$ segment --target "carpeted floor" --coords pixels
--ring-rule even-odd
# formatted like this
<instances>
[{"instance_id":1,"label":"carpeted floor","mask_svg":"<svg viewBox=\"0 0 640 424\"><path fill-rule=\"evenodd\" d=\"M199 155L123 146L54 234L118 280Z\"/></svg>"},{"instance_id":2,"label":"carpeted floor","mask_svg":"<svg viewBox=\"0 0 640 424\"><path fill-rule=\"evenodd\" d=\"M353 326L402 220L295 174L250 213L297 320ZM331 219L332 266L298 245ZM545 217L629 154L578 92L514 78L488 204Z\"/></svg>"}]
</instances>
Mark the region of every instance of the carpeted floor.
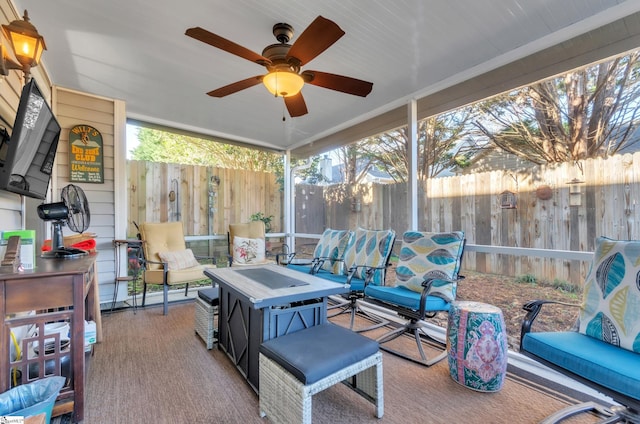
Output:
<instances>
[{"instance_id":1,"label":"carpeted floor","mask_svg":"<svg viewBox=\"0 0 640 424\"><path fill-rule=\"evenodd\" d=\"M258 397L223 353L215 348L209 352L199 337L195 335L193 302L170 306L168 316L163 316L161 307L139 309L136 315L127 310L103 316L104 341L96 346L87 377L85 424L117 423L240 423L244 424L269 422L259 417ZM570 398L509 375L502 390L497 393L481 393L470 390L456 383L450 378L446 360L430 368L422 367L384 352L384 387L385 415L380 421L374 417L374 407L343 385L336 385L314 396L313 416L316 423L535 423L569 403ZM594 423L594 417L584 416L569 423Z\"/></svg>"}]
</instances>

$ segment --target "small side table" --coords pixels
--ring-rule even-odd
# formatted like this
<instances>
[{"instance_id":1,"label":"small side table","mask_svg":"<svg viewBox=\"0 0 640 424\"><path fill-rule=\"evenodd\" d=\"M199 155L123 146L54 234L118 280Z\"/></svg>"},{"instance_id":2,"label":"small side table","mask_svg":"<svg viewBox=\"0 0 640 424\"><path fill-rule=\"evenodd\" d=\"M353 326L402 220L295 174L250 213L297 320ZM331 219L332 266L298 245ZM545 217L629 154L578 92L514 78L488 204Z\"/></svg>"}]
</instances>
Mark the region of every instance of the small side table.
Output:
<instances>
[{"instance_id":1,"label":"small side table","mask_svg":"<svg viewBox=\"0 0 640 424\"><path fill-rule=\"evenodd\" d=\"M138 239L126 239L122 240L114 240L115 252L115 266L116 272L115 285L111 308L111 313L113 310L117 299L117 295L120 282L127 282L133 281L133 291L134 291L132 303L133 303L134 315L137 309L136 286L139 271L139 267L135 268L133 276L128 275L128 270L125 275L121 276L120 273L121 248L124 247L126 256L128 261L129 257L128 253L130 248L135 251L135 255L138 265L141 265L142 249L142 245L143 241ZM127 271L129 265L127 261Z\"/></svg>"},{"instance_id":2,"label":"small side table","mask_svg":"<svg viewBox=\"0 0 640 424\"><path fill-rule=\"evenodd\" d=\"M507 364L507 340L505 323L501 309L495 306L478 302L466 301L452 302L449 316L447 336L447 349L450 374L454 381L471 389L483 392L496 392L502 388L506 374Z\"/></svg>"}]
</instances>

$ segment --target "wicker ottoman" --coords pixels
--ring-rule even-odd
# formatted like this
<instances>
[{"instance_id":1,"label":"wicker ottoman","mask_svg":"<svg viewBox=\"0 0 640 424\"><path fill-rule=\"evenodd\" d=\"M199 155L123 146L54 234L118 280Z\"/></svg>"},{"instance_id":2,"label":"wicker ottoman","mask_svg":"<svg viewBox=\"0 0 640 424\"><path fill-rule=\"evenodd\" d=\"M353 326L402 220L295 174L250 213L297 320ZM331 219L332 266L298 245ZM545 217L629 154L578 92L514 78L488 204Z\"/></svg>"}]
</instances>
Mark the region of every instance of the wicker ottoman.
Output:
<instances>
[{"instance_id":1,"label":"wicker ottoman","mask_svg":"<svg viewBox=\"0 0 640 424\"><path fill-rule=\"evenodd\" d=\"M260 391L259 396L260 416L267 416L272 423L312 423L312 396L317 393L339 382L343 382L376 406L375 416L381 419L384 411L382 357L377 342L340 326L329 323L312 327L293 333L266 341L260 346L259 365Z\"/></svg>"},{"instance_id":2,"label":"wicker ottoman","mask_svg":"<svg viewBox=\"0 0 640 424\"><path fill-rule=\"evenodd\" d=\"M219 294L218 287L214 287L212 288L202 289L198 291L198 296L195 302L195 332L202 338L206 345L207 349L212 349L213 345L217 342L217 331L214 322L214 317L216 313L219 302Z\"/></svg>"}]
</instances>

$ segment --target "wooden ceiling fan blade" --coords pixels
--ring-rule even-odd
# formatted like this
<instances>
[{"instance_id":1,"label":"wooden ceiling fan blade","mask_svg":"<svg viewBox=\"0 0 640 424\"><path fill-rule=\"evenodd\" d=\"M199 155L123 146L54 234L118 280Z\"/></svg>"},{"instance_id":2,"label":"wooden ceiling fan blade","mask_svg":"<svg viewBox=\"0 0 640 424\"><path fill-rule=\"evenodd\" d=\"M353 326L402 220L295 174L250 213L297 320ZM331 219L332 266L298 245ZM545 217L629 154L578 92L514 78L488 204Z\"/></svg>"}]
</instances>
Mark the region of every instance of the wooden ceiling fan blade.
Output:
<instances>
[{"instance_id":1,"label":"wooden ceiling fan blade","mask_svg":"<svg viewBox=\"0 0 640 424\"><path fill-rule=\"evenodd\" d=\"M287 55L287 59L294 57L299 60L301 66L309 62L320 54L342 37L345 33L339 26L332 21L320 16L318 16L300 35L296 40L290 49Z\"/></svg>"},{"instance_id":2,"label":"wooden ceiling fan blade","mask_svg":"<svg viewBox=\"0 0 640 424\"><path fill-rule=\"evenodd\" d=\"M226 96L251 87L260 84L262 81L263 75L251 77L244 80L238 81L211 91L207 93L209 96L221 98Z\"/></svg>"},{"instance_id":3,"label":"wooden ceiling fan blade","mask_svg":"<svg viewBox=\"0 0 640 424\"><path fill-rule=\"evenodd\" d=\"M321 87L342 92L349 94L365 97L372 91L373 83L350 77L328 73L317 71L312 71L304 71L301 75L305 81L307 83Z\"/></svg>"},{"instance_id":4,"label":"wooden ceiling fan blade","mask_svg":"<svg viewBox=\"0 0 640 424\"><path fill-rule=\"evenodd\" d=\"M264 66L264 65L272 63L269 59L253 51L233 42L218 35L210 32L200 27L186 29L185 35L189 36L195 39L250 61Z\"/></svg>"},{"instance_id":5,"label":"wooden ceiling fan blade","mask_svg":"<svg viewBox=\"0 0 640 424\"><path fill-rule=\"evenodd\" d=\"M307 107L301 92L296 95L288 97L284 97L285 104L289 113L291 117L297 117L302 116L308 113Z\"/></svg>"}]
</instances>

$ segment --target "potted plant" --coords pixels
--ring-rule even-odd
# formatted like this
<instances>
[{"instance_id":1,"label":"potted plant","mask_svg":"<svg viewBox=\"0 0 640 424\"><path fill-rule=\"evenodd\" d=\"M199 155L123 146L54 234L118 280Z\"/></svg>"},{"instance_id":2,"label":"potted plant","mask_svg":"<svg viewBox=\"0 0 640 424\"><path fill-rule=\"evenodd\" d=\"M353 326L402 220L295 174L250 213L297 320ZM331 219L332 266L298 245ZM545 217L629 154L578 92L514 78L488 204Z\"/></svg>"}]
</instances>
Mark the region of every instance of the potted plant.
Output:
<instances>
[{"instance_id":1,"label":"potted plant","mask_svg":"<svg viewBox=\"0 0 640 424\"><path fill-rule=\"evenodd\" d=\"M271 221L272 221L274 217L273 215L267 216L265 216L262 212L258 212L251 215L250 218L251 221L260 221L264 222L265 226L265 232L267 233L271 231Z\"/></svg>"}]
</instances>

